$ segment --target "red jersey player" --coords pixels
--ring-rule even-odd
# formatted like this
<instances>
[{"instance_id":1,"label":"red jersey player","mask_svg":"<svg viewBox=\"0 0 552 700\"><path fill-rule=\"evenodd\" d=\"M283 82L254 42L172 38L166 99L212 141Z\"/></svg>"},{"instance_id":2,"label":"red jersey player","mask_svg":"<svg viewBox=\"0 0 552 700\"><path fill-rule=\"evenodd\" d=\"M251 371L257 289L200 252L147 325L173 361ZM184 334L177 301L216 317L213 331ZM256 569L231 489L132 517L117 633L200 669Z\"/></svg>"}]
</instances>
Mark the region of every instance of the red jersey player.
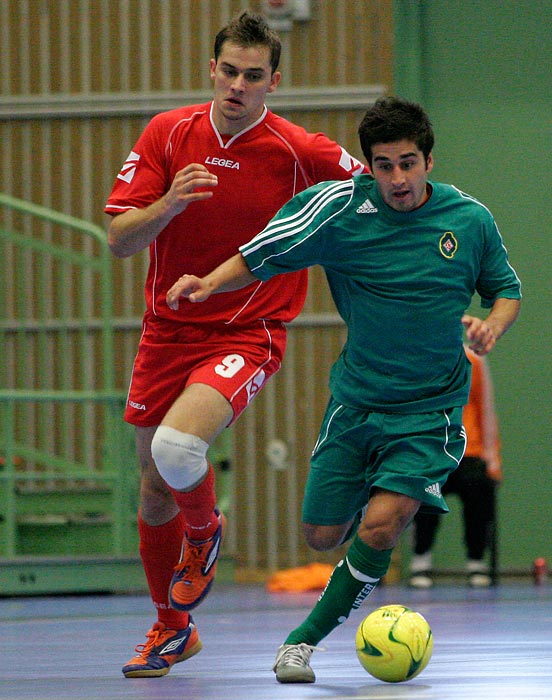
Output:
<instances>
[{"instance_id":1,"label":"red jersey player","mask_svg":"<svg viewBox=\"0 0 552 700\"><path fill-rule=\"evenodd\" d=\"M274 91L279 83L280 40L261 16L244 13L217 34L210 69L215 94L212 103L182 107L154 117L138 140L117 177L104 211L113 216L107 233L110 247L116 257L127 257L149 246L150 263L145 286L146 310L124 418L136 427L137 452L142 470L138 524L141 557L158 619L146 636L148 641L122 669L126 677L160 676L201 649L201 642L189 612L205 598L212 584L225 522L216 507L213 471L205 455L214 438L238 416L282 362L286 339L285 324L301 311L308 283L305 271L283 275L230 294L217 296L202 305L185 304L175 312L166 305L165 294L184 271L201 276L238 251L238 247L258 232L288 199L311 185L324 180L346 179L367 169L324 134L312 134L269 111L265 105L266 94Z\"/></svg>"}]
</instances>

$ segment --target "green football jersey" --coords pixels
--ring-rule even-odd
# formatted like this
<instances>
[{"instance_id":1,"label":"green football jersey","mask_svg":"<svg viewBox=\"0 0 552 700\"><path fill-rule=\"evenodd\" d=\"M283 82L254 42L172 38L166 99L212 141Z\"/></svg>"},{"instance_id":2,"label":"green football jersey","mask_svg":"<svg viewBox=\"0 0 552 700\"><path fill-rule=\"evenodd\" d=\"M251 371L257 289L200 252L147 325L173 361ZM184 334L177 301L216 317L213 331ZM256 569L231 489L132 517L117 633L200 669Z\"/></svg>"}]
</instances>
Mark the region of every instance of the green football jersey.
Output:
<instances>
[{"instance_id":1,"label":"green football jersey","mask_svg":"<svg viewBox=\"0 0 552 700\"><path fill-rule=\"evenodd\" d=\"M508 261L507 253L493 216L483 204L448 184L430 183L431 195L424 205L411 212L397 212L383 202L374 179L368 174L341 182L324 182L309 188L289 201L257 236L240 249L252 274L264 281L274 275L316 265L324 268L335 304L348 329L347 340L331 371L330 387L335 400L352 407L386 412L417 413L464 405L468 398L470 378L469 363L464 353L461 318L477 291L484 307L490 307L498 297L519 299L520 281Z\"/></svg>"}]
</instances>

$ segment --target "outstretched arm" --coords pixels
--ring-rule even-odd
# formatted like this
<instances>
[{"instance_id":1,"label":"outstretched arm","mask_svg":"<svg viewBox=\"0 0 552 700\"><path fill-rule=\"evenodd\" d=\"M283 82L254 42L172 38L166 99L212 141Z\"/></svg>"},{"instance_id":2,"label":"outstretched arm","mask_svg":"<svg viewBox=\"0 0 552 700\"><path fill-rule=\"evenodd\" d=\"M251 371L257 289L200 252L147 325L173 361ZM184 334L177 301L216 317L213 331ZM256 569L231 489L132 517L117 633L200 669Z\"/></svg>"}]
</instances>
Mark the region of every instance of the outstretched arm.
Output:
<instances>
[{"instance_id":1,"label":"outstretched arm","mask_svg":"<svg viewBox=\"0 0 552 700\"><path fill-rule=\"evenodd\" d=\"M478 355L483 356L490 352L494 347L498 339L503 335L516 319L518 315L520 307L520 301L516 299L500 298L495 301L487 318L483 320L473 316L465 315L461 319L466 331L466 336L469 348Z\"/></svg>"},{"instance_id":2,"label":"outstretched arm","mask_svg":"<svg viewBox=\"0 0 552 700\"><path fill-rule=\"evenodd\" d=\"M211 294L238 290L258 280L250 271L241 253L239 253L224 262L203 278L186 274L180 277L177 281L169 290L166 295L167 305L174 310L179 309L179 297L185 297L192 303L205 301Z\"/></svg>"}]
</instances>

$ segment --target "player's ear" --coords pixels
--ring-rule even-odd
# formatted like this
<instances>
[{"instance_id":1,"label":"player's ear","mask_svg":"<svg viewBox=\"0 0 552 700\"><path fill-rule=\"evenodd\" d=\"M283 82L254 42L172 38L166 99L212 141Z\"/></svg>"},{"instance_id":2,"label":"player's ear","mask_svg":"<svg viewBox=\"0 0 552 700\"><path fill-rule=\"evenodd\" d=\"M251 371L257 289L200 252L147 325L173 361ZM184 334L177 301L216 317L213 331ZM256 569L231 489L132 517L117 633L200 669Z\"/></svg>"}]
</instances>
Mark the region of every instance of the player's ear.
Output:
<instances>
[{"instance_id":1,"label":"player's ear","mask_svg":"<svg viewBox=\"0 0 552 700\"><path fill-rule=\"evenodd\" d=\"M216 62L214 58L211 58L210 61L210 78L214 80L215 76Z\"/></svg>"},{"instance_id":2,"label":"player's ear","mask_svg":"<svg viewBox=\"0 0 552 700\"><path fill-rule=\"evenodd\" d=\"M432 152L430 152L427 158L426 165L426 171L428 174L432 171L434 164L434 162Z\"/></svg>"},{"instance_id":3,"label":"player's ear","mask_svg":"<svg viewBox=\"0 0 552 700\"><path fill-rule=\"evenodd\" d=\"M271 81L268 90L267 88L267 93L271 93L274 92L278 85L280 81L281 77L281 73L280 71L276 71L272 74L271 79Z\"/></svg>"}]
</instances>

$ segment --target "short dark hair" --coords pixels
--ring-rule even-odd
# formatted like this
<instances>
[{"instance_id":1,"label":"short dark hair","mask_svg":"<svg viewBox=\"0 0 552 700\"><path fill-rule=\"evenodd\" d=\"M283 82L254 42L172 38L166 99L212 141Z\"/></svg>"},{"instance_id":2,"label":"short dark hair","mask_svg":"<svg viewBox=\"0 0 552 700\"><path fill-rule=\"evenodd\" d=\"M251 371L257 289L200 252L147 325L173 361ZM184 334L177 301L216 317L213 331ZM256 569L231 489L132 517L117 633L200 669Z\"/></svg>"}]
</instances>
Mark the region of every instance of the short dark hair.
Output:
<instances>
[{"instance_id":1,"label":"short dark hair","mask_svg":"<svg viewBox=\"0 0 552 700\"><path fill-rule=\"evenodd\" d=\"M277 33L272 30L262 15L244 11L241 15L234 19L217 33L214 44L214 57L217 62L225 42L230 41L242 47L248 47L260 45L269 47L270 53L270 62L272 73L278 68L281 52L281 41Z\"/></svg>"},{"instance_id":2,"label":"short dark hair","mask_svg":"<svg viewBox=\"0 0 552 700\"><path fill-rule=\"evenodd\" d=\"M434 134L432 125L427 114L421 105L396 97L389 96L378 99L366 113L359 126L358 132L362 151L369 165L372 166L372 145L379 143L391 143L406 139L413 141L417 147L424 155L426 162L434 144Z\"/></svg>"}]
</instances>

